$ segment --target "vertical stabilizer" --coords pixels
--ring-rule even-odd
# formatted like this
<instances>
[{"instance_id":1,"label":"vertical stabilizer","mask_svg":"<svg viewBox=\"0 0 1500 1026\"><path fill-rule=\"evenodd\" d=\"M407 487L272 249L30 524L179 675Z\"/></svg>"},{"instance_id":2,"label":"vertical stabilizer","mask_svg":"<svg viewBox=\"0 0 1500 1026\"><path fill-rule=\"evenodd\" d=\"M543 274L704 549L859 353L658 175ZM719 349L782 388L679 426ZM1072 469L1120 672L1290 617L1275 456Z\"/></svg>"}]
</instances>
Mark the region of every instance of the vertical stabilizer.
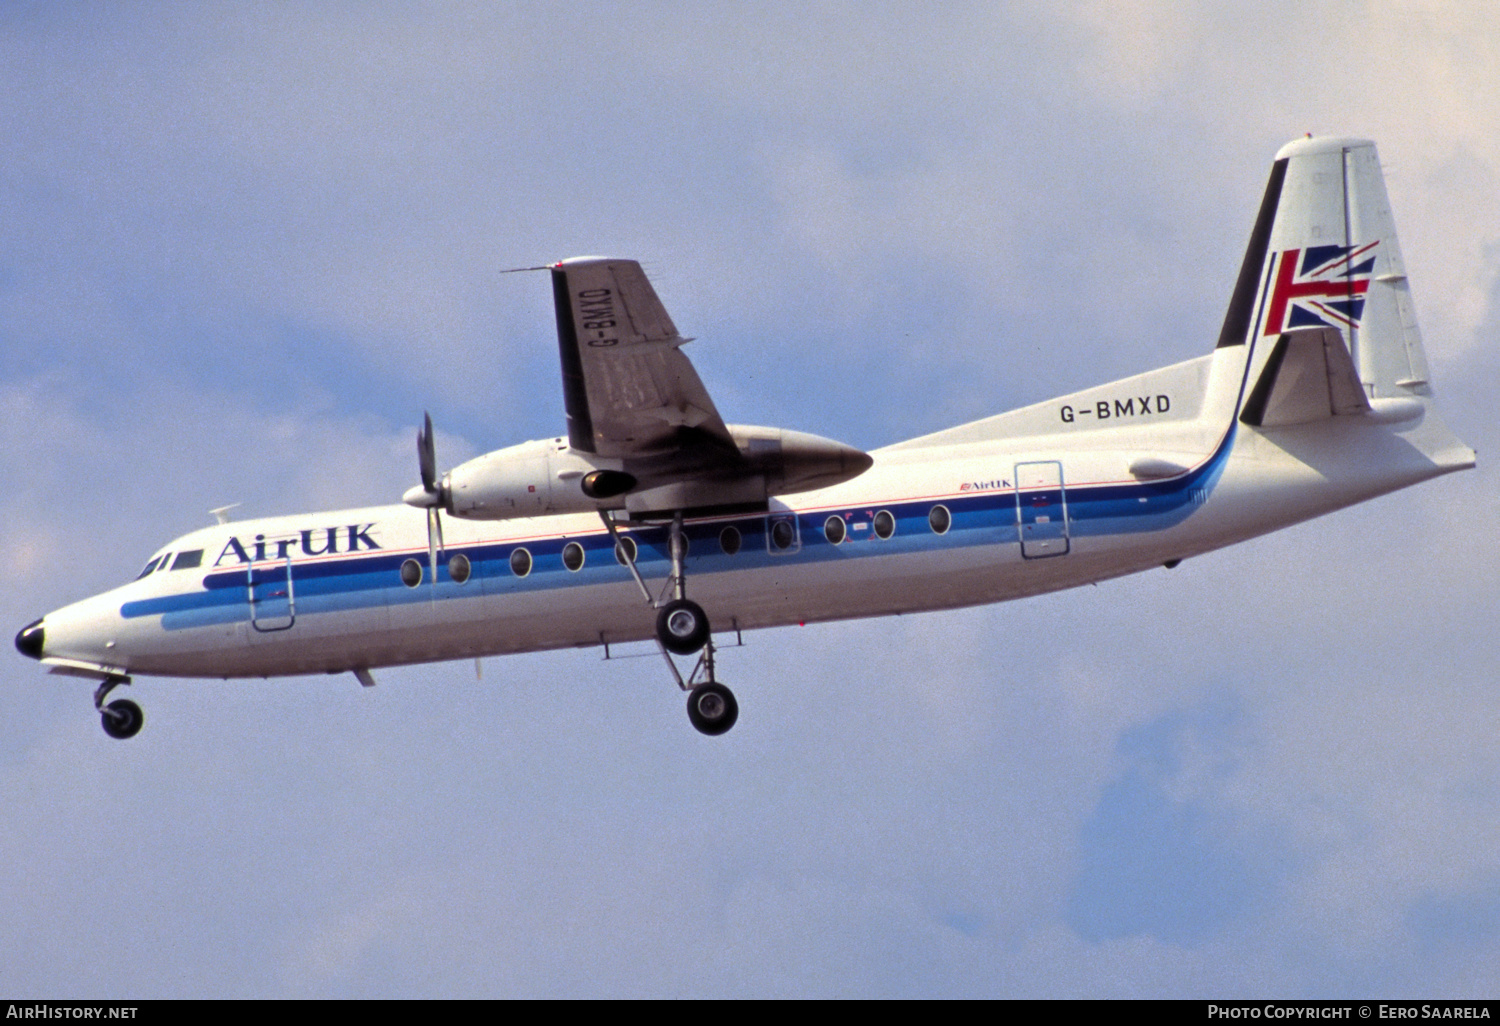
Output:
<instances>
[{"instance_id":1,"label":"vertical stabilizer","mask_svg":"<svg viewBox=\"0 0 1500 1026\"><path fill-rule=\"evenodd\" d=\"M1375 145L1366 139L1303 138L1283 146L1275 157L1213 354L911 440L890 448L916 448L1051 431L1119 430L1129 425L1112 416L1118 395L1171 397L1171 420L1192 419L1216 445L1239 425L1264 431L1321 432L1336 420L1340 430L1361 425L1396 434L1429 465L1451 470L1473 465L1474 455L1433 413L1427 363Z\"/></svg>"},{"instance_id":2,"label":"vertical stabilizer","mask_svg":"<svg viewBox=\"0 0 1500 1026\"><path fill-rule=\"evenodd\" d=\"M1220 339L1220 347L1251 343L1251 381L1255 380L1281 334L1300 329L1337 329L1357 370L1360 385L1371 400L1430 396L1428 369L1375 144L1364 139L1310 138L1288 143L1277 155L1268 192ZM1257 280L1255 300L1247 304L1251 278ZM1259 256L1259 273L1251 274L1252 261ZM1266 206L1274 200L1276 209L1268 216ZM1264 233L1264 250L1254 252Z\"/></svg>"},{"instance_id":3,"label":"vertical stabilizer","mask_svg":"<svg viewBox=\"0 0 1500 1026\"><path fill-rule=\"evenodd\" d=\"M1399 427L1408 441L1445 468L1472 464L1473 454L1433 417L1428 367L1375 144L1364 139L1300 138L1279 150L1215 355L1241 351L1244 375L1237 407L1238 420L1253 427L1287 427L1343 417Z\"/></svg>"}]
</instances>

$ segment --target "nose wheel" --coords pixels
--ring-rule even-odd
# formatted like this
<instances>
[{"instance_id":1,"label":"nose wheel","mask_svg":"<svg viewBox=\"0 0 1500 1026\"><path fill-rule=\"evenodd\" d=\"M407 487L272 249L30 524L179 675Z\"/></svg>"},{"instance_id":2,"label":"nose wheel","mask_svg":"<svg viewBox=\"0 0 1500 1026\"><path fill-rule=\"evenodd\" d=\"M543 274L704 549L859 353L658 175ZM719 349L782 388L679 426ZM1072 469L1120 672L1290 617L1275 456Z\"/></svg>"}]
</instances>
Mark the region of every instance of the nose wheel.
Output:
<instances>
[{"instance_id":1,"label":"nose wheel","mask_svg":"<svg viewBox=\"0 0 1500 1026\"><path fill-rule=\"evenodd\" d=\"M121 699L105 704L104 700L117 685L130 683L130 678L122 676L110 676L101 683L94 696L94 703L101 716L101 725L107 735L116 739L129 739L138 734L144 723L144 715L139 705L130 699Z\"/></svg>"},{"instance_id":2,"label":"nose wheel","mask_svg":"<svg viewBox=\"0 0 1500 1026\"><path fill-rule=\"evenodd\" d=\"M142 710L133 700L121 699L110 703L101 711L102 727L106 734L115 739L127 739L135 736L143 726L144 719Z\"/></svg>"}]
</instances>

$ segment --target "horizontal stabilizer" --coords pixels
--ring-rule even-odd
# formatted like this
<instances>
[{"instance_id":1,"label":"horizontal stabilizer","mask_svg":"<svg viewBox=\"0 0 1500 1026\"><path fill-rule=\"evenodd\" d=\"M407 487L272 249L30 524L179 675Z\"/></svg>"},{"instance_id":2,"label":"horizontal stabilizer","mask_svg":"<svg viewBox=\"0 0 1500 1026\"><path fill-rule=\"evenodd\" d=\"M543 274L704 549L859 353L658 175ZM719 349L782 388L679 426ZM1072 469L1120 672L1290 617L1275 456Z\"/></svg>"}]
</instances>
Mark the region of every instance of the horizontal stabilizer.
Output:
<instances>
[{"instance_id":1,"label":"horizontal stabilizer","mask_svg":"<svg viewBox=\"0 0 1500 1026\"><path fill-rule=\"evenodd\" d=\"M1279 427L1313 422L1331 417L1369 413L1371 408L1352 358L1339 330L1332 327L1314 327L1285 332L1280 336L1244 406L1240 421L1254 427Z\"/></svg>"}]
</instances>

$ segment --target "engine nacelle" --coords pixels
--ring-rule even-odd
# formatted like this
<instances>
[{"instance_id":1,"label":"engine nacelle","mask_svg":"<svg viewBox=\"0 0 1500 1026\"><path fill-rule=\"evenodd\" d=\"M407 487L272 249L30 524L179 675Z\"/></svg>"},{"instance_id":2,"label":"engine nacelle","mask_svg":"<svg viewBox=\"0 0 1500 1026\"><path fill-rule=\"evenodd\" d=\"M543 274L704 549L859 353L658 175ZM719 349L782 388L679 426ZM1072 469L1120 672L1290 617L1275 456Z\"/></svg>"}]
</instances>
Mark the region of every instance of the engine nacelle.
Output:
<instances>
[{"instance_id":1,"label":"engine nacelle","mask_svg":"<svg viewBox=\"0 0 1500 1026\"><path fill-rule=\"evenodd\" d=\"M490 452L452 469L443 480L447 509L456 516L473 519L504 519L622 507L623 499L617 497L635 485L616 460L589 460L573 452L565 438L532 441ZM585 479L594 495L586 494Z\"/></svg>"},{"instance_id":2,"label":"engine nacelle","mask_svg":"<svg viewBox=\"0 0 1500 1026\"><path fill-rule=\"evenodd\" d=\"M870 467L874 461L865 453L843 443L808 433L786 429L747 425L728 425L728 429L737 446L754 471L765 476L768 494L790 494L833 485L854 478Z\"/></svg>"},{"instance_id":3,"label":"engine nacelle","mask_svg":"<svg viewBox=\"0 0 1500 1026\"><path fill-rule=\"evenodd\" d=\"M728 426L738 454L710 447L662 456L644 456L623 460L576 453L565 438L532 441L493 451L456 467L446 475L435 493L413 488L405 500L420 507L440 504L456 517L493 520L624 508L637 515L682 510L764 506L771 495L799 492L832 485L856 477L872 464L871 457L857 449L818 436L775 428L735 425Z\"/></svg>"}]
</instances>

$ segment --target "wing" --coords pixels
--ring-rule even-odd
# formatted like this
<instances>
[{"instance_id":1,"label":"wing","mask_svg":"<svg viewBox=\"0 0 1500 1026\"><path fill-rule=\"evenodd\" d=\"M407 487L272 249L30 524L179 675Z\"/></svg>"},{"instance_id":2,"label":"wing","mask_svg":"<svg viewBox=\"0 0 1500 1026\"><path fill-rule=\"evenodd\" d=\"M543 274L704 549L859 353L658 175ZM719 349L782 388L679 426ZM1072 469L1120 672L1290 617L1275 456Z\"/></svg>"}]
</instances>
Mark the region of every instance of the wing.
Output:
<instances>
[{"instance_id":1,"label":"wing","mask_svg":"<svg viewBox=\"0 0 1500 1026\"><path fill-rule=\"evenodd\" d=\"M638 262L585 256L564 261L551 267L570 445L577 451L615 458L658 457L686 451L720 450L730 461L739 459L739 451L691 363L678 347L690 340L681 337Z\"/></svg>"}]
</instances>

